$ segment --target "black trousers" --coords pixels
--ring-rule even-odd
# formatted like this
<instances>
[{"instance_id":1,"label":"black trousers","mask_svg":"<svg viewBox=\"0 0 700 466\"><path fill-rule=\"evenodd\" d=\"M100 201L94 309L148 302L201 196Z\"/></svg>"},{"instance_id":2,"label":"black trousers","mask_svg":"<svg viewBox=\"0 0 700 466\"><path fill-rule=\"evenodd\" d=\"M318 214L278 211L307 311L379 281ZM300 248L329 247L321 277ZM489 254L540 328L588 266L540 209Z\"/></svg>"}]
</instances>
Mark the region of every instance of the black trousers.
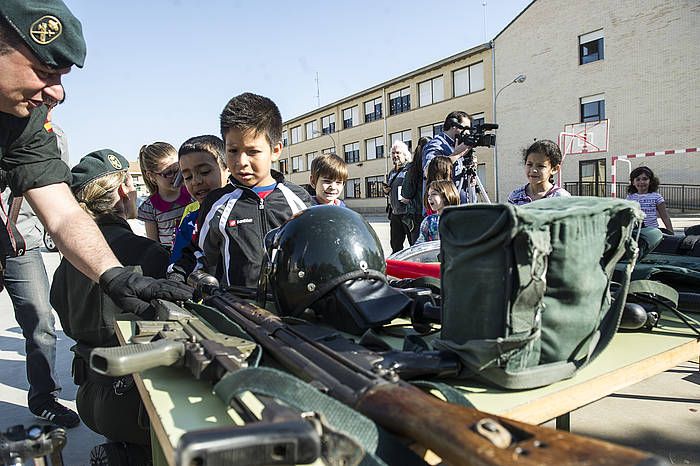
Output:
<instances>
[{"instance_id":1,"label":"black trousers","mask_svg":"<svg viewBox=\"0 0 700 466\"><path fill-rule=\"evenodd\" d=\"M108 440L124 442L140 445L150 451L150 435L147 417L137 389L131 377L119 378L127 384L117 382L113 385L102 384L87 380L79 386L76 398L76 403L80 417L91 430L105 436Z\"/></svg>"},{"instance_id":2,"label":"black trousers","mask_svg":"<svg viewBox=\"0 0 700 466\"><path fill-rule=\"evenodd\" d=\"M402 221L402 215L395 214L392 212L390 216L390 243L392 250L392 254L402 250L406 239L408 239L409 245L413 245L418 234L419 224L413 228L416 232L415 237L412 233L412 230L409 230L408 226Z\"/></svg>"}]
</instances>

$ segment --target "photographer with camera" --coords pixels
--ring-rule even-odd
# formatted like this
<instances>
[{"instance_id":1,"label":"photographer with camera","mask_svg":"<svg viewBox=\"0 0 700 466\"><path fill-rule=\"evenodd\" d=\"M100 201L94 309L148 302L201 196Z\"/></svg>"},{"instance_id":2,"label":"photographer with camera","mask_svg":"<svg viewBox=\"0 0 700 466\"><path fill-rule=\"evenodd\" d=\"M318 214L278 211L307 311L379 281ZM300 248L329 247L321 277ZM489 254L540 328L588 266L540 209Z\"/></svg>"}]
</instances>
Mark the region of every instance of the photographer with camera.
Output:
<instances>
[{"instance_id":1,"label":"photographer with camera","mask_svg":"<svg viewBox=\"0 0 700 466\"><path fill-rule=\"evenodd\" d=\"M423 166L424 180L426 179L428 166L433 159L437 156L446 156L450 158L453 164L453 181L460 195L460 203L466 203L467 196L465 181L467 173L467 168L463 160L470 152L473 147L463 142L456 143L457 137L465 128L469 128L471 124L471 118L468 113L461 111L453 111L447 115L443 125L443 131L429 141L423 149ZM472 156L470 163L475 166L477 162L475 156ZM423 189L425 192L425 185Z\"/></svg>"}]
</instances>

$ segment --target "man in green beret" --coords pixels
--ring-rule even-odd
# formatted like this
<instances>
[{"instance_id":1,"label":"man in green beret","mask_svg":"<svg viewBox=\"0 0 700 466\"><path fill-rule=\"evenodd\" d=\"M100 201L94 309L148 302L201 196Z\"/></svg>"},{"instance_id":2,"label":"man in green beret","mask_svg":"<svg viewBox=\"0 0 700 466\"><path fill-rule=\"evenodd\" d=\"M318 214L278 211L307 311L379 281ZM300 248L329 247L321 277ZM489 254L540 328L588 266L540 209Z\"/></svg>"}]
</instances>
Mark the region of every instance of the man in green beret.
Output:
<instances>
[{"instance_id":1,"label":"man in green beret","mask_svg":"<svg viewBox=\"0 0 700 466\"><path fill-rule=\"evenodd\" d=\"M80 23L61 0L0 0L0 125L0 191L9 185L15 197L24 195L63 254L75 267L101 286L105 293L126 312L141 314L147 310L152 299L184 300L192 296L192 288L166 280L157 280L134 273L122 266L113 254L93 220L80 208L70 190L71 174L65 163L61 161L55 135L44 126L49 104L62 100L61 78L75 65L82 68L87 51ZM11 218L1 219L8 229L0 225L0 259L19 254L14 237L17 233ZM33 410L34 414L56 421L55 413Z\"/></svg>"}]
</instances>

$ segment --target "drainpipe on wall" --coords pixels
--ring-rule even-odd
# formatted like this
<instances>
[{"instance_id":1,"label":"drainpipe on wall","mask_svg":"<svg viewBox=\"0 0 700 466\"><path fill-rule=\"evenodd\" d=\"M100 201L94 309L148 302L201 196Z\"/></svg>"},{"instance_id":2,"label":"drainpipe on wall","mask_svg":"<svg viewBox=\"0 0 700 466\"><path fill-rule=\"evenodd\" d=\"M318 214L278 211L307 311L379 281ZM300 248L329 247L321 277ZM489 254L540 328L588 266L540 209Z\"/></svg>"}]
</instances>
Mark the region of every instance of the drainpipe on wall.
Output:
<instances>
[{"instance_id":1,"label":"drainpipe on wall","mask_svg":"<svg viewBox=\"0 0 700 466\"><path fill-rule=\"evenodd\" d=\"M492 52L492 111L493 123L498 123L496 119L496 76L495 53L495 41L491 39L490 43ZM494 174L495 194L494 198L497 203L499 200L499 190L498 167L498 154L497 150L498 138L494 147Z\"/></svg>"},{"instance_id":2,"label":"drainpipe on wall","mask_svg":"<svg viewBox=\"0 0 700 466\"><path fill-rule=\"evenodd\" d=\"M388 142L387 125L386 114L388 109L384 108L384 104L386 103L386 89L384 86L383 90L382 101L383 126L384 138L384 147L385 169L385 176L387 176L389 172L388 163L388 157L386 149ZM392 146L388 146L389 148Z\"/></svg>"}]
</instances>

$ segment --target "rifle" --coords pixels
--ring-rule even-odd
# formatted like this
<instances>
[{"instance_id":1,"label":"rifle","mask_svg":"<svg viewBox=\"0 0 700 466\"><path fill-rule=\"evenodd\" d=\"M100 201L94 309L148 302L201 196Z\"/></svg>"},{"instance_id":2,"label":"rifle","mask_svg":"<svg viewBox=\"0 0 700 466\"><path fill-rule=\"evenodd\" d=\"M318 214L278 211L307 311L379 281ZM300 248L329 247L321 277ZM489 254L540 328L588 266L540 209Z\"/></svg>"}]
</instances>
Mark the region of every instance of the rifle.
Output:
<instances>
[{"instance_id":1,"label":"rifle","mask_svg":"<svg viewBox=\"0 0 700 466\"><path fill-rule=\"evenodd\" d=\"M235 323L248 334L279 364L298 378L310 383L325 393L358 411L389 431L409 439L430 450L452 465L501 465L508 464L531 465L549 464L572 465L654 465L667 464L664 460L648 453L602 441L508 419L442 401L401 380L395 371L378 363L370 367L365 367L299 332L276 315L213 285L210 277L196 271L188 280L203 294L205 304L215 308Z\"/></svg>"},{"instance_id":2,"label":"rifle","mask_svg":"<svg viewBox=\"0 0 700 466\"><path fill-rule=\"evenodd\" d=\"M258 396L264 407L259 419L245 404L233 398L231 406L248 422L245 426L223 427L187 432L180 439L175 452L176 464L188 465L192 464L209 465L229 464L233 457L238 465L306 464L313 462L322 454L336 464L357 464L359 460L355 442L327 427L322 418L311 413L299 413L266 397ZM130 345L124 346L93 349L90 355L90 367L98 373L115 377L131 374L162 366L183 366L189 369L197 380L205 380L215 383L227 374L248 366L247 359L254 356L257 346L253 342L214 330L196 316L176 304L162 300L153 300L157 321L135 321L135 334ZM229 333L241 333L236 328L229 328ZM335 451L328 451L331 445Z\"/></svg>"}]
</instances>

